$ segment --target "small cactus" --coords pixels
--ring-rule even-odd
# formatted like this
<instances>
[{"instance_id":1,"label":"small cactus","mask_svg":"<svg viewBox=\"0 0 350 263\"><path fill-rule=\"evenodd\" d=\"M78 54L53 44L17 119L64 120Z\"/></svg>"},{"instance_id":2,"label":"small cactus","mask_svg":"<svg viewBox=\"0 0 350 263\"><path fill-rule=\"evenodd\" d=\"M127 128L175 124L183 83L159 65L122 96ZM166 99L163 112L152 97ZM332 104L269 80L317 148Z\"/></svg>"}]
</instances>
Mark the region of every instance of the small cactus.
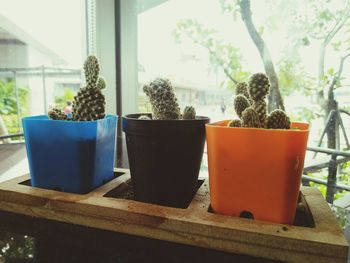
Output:
<instances>
[{"instance_id":1,"label":"small cactus","mask_svg":"<svg viewBox=\"0 0 350 263\"><path fill-rule=\"evenodd\" d=\"M152 107L153 115L153 119L165 120L180 119L181 117L180 109L174 91L174 89L171 83L168 79L157 78L148 84L143 87L143 90L150 100Z\"/></svg>"},{"instance_id":2,"label":"small cactus","mask_svg":"<svg viewBox=\"0 0 350 263\"><path fill-rule=\"evenodd\" d=\"M196 117L196 112L194 107L190 106L186 106L184 110L182 115L183 119L187 120L191 119L195 119Z\"/></svg>"},{"instance_id":3,"label":"small cactus","mask_svg":"<svg viewBox=\"0 0 350 263\"><path fill-rule=\"evenodd\" d=\"M270 84L268 77L265 74L261 73L255 73L250 77L248 91L251 98L255 101L265 99L265 98L269 92Z\"/></svg>"},{"instance_id":4,"label":"small cactus","mask_svg":"<svg viewBox=\"0 0 350 263\"><path fill-rule=\"evenodd\" d=\"M241 95L237 95L234 100L234 107L237 114L239 118L242 118L242 114L244 110L250 106L250 104L248 100L245 96Z\"/></svg>"},{"instance_id":5,"label":"small cactus","mask_svg":"<svg viewBox=\"0 0 350 263\"><path fill-rule=\"evenodd\" d=\"M54 109L51 109L48 113L49 118L53 120L67 120L67 115L61 110L57 108L52 108Z\"/></svg>"},{"instance_id":6,"label":"small cactus","mask_svg":"<svg viewBox=\"0 0 350 263\"><path fill-rule=\"evenodd\" d=\"M272 111L267 118L267 122L266 124L268 129L290 129L290 120L289 118L284 111L277 109L273 111Z\"/></svg>"},{"instance_id":7,"label":"small cactus","mask_svg":"<svg viewBox=\"0 0 350 263\"><path fill-rule=\"evenodd\" d=\"M78 91L77 95L74 98L72 115L74 120L79 121L91 121L99 119L103 119L105 116L105 98L101 91L106 85L106 84L103 78L98 76L100 70L98 61L96 57L92 55L89 55L86 60L84 64L84 71L86 79L86 86Z\"/></svg>"},{"instance_id":8,"label":"small cactus","mask_svg":"<svg viewBox=\"0 0 350 263\"><path fill-rule=\"evenodd\" d=\"M234 100L234 107L237 114L241 120L233 120L229 122L227 126L232 127L249 127L258 128L281 129L290 129L290 122L289 118L283 110L275 110L267 117L267 105L265 100L270 88L270 83L268 77L262 73L255 73L250 78L248 84L244 82L236 84L236 96Z\"/></svg>"},{"instance_id":9,"label":"small cactus","mask_svg":"<svg viewBox=\"0 0 350 263\"><path fill-rule=\"evenodd\" d=\"M235 120L231 120L228 124L227 126L230 127L242 127L242 121L239 119L233 119Z\"/></svg>"},{"instance_id":10,"label":"small cactus","mask_svg":"<svg viewBox=\"0 0 350 263\"><path fill-rule=\"evenodd\" d=\"M98 79L100 69L99 64L97 58L93 55L89 55L86 59L84 63L84 72L87 85L88 86L90 87L95 85Z\"/></svg>"},{"instance_id":11,"label":"small cactus","mask_svg":"<svg viewBox=\"0 0 350 263\"><path fill-rule=\"evenodd\" d=\"M242 116L242 127L260 128L262 127L261 122L260 124L259 116L256 112L252 107L249 107L243 111Z\"/></svg>"},{"instance_id":12,"label":"small cactus","mask_svg":"<svg viewBox=\"0 0 350 263\"><path fill-rule=\"evenodd\" d=\"M104 78L103 77L99 77L96 84L97 88L101 90L105 88L106 87L106 83Z\"/></svg>"}]
</instances>

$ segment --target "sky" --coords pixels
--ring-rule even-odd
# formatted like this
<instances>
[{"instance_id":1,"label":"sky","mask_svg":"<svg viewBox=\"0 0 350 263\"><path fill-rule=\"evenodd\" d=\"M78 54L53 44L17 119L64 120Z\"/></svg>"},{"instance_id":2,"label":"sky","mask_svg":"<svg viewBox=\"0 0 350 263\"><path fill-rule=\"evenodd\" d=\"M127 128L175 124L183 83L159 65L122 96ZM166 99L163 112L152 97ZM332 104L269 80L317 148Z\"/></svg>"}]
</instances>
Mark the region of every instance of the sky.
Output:
<instances>
[{"instance_id":1,"label":"sky","mask_svg":"<svg viewBox=\"0 0 350 263\"><path fill-rule=\"evenodd\" d=\"M67 67L76 67L80 68L82 60L83 50L83 40L84 15L83 0L0 0L0 13L10 20L37 40L62 57L69 63Z\"/></svg>"},{"instance_id":2,"label":"sky","mask_svg":"<svg viewBox=\"0 0 350 263\"><path fill-rule=\"evenodd\" d=\"M207 51L203 48L188 41L184 41L180 44L176 44L171 33L176 27L177 22L184 19L195 19L201 24L214 29L218 32L217 37L227 42L231 43L241 51L243 59L242 63L244 71L257 72L264 71L263 66L257 49L250 38L246 29L239 16L236 22L233 21L231 14L223 14L221 9L219 0L170 0L158 6L143 13L138 16L138 50L139 62L146 70L148 79L158 75L176 75L178 79L186 80L189 82L195 82L201 85L217 85L217 77L208 75L209 60ZM283 51L288 43L288 29L283 23L272 32L263 33L263 37L267 45L275 65L280 59ZM307 72L313 76L317 76L317 63L319 51L319 42L313 40L310 45L299 50L302 62ZM270 11L266 1L252 1L252 7L253 20L257 28L265 23ZM332 65L337 66L339 57L332 51L328 51L326 59L327 65ZM183 57L193 57L197 60L184 63ZM345 64L345 74L349 72L348 66L350 63ZM334 5L339 4L339 1L335 0ZM219 79L223 77L223 72L218 77Z\"/></svg>"}]
</instances>

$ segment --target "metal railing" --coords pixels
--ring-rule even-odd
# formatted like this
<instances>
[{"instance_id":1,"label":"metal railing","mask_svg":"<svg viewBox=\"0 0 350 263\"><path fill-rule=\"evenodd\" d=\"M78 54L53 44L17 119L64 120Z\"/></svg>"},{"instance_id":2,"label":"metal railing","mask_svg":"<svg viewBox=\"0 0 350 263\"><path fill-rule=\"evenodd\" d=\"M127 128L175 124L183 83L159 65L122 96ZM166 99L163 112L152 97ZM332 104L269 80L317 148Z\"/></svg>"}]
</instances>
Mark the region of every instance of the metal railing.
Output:
<instances>
[{"instance_id":1,"label":"metal railing","mask_svg":"<svg viewBox=\"0 0 350 263\"><path fill-rule=\"evenodd\" d=\"M307 150L312 151L316 153L322 153L330 155L330 161L314 166L315 171L317 169L328 168L328 175L327 180L312 177L304 174L302 177L302 185L309 185L310 181L318 184L327 185L326 198L327 202L332 204L334 201L334 195L337 190L343 190L350 191L350 186L342 184L337 184L337 172L339 164L350 160L350 151L342 151L331 149L316 147L308 147ZM309 167L305 166L304 169L304 173L308 173L306 172L309 171ZM343 157L342 159L338 159L338 157Z\"/></svg>"}]
</instances>

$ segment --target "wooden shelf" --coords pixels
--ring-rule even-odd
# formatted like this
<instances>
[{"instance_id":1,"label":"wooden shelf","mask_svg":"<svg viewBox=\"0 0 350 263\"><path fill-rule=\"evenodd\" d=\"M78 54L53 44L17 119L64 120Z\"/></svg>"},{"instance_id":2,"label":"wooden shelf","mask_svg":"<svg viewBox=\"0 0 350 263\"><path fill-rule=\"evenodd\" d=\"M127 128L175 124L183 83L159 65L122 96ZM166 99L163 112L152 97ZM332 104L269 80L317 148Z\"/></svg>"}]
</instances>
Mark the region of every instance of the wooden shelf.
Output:
<instances>
[{"instance_id":1,"label":"wooden shelf","mask_svg":"<svg viewBox=\"0 0 350 263\"><path fill-rule=\"evenodd\" d=\"M90 227L190 245L246 255L290 262L347 262L348 245L334 215L318 190L313 188L302 187L295 225L291 226L235 217L225 216L209 212L210 202L208 182L205 178L189 206L185 209L162 206L144 203L132 200L130 196L125 194L129 186L130 175L128 170L117 169L118 177L93 191L83 195L67 193L31 187L28 183L29 175L25 175L0 184L0 210Z\"/></svg>"}]
</instances>

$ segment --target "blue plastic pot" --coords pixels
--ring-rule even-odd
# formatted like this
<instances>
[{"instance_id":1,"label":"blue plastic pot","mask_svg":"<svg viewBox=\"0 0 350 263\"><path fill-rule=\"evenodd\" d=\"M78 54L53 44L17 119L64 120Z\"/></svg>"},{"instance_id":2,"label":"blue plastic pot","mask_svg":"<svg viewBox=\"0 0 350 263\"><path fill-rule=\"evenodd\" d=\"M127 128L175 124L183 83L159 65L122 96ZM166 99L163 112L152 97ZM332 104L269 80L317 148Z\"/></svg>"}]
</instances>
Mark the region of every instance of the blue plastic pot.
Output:
<instances>
[{"instance_id":1,"label":"blue plastic pot","mask_svg":"<svg viewBox=\"0 0 350 263\"><path fill-rule=\"evenodd\" d=\"M89 192L105 183L113 178L114 159L117 117L109 115L103 119L95 121L83 121L85 122L51 120L45 115L40 116L26 117L22 119L27 153L29 163L31 182L32 186L41 188L59 190L59 191L83 194Z\"/></svg>"}]
</instances>

